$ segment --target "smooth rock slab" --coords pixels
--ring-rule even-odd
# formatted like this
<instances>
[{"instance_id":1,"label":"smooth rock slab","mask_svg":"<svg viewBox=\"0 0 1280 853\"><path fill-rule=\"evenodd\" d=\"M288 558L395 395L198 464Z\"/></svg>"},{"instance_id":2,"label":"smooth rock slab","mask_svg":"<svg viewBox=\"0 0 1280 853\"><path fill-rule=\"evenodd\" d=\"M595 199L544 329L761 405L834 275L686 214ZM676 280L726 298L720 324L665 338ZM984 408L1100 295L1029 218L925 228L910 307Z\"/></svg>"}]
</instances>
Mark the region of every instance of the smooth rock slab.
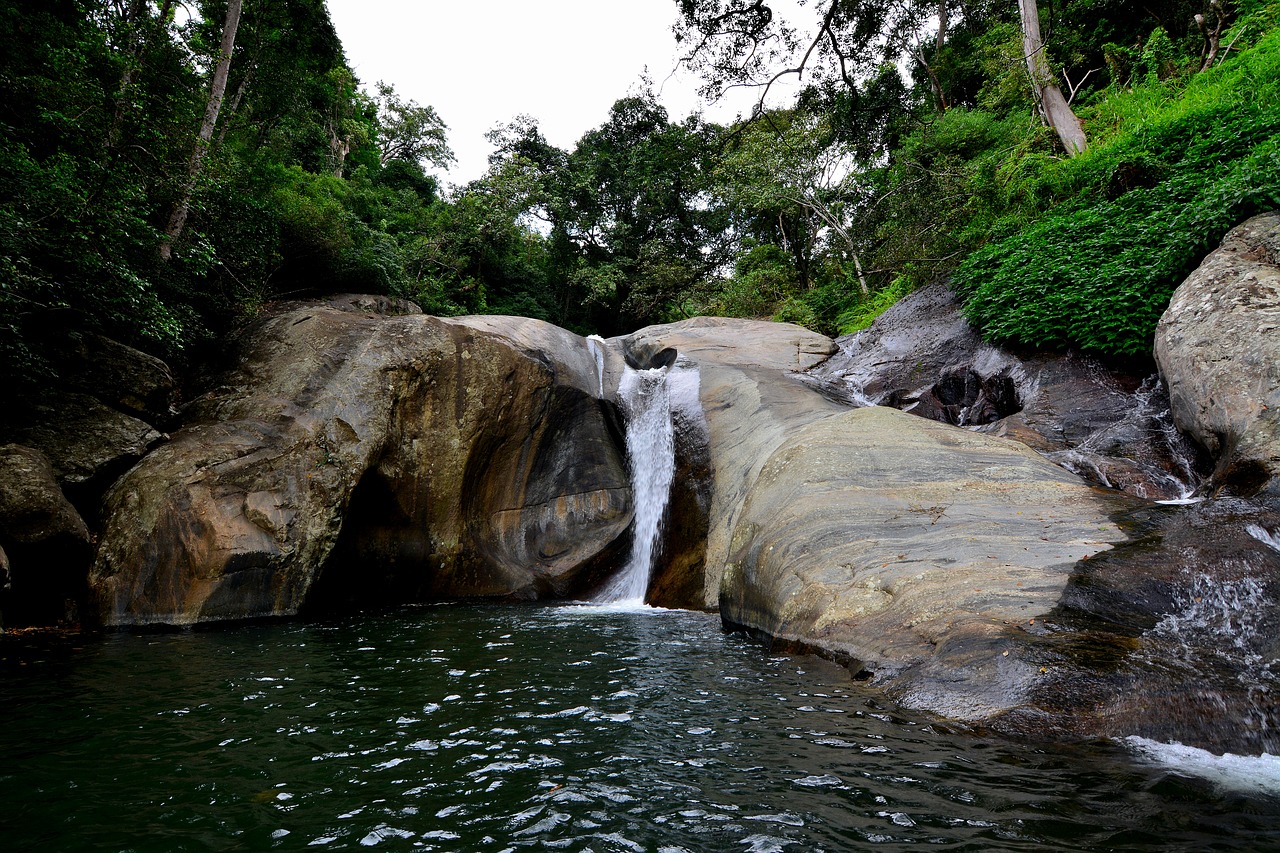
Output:
<instances>
[{"instance_id":1,"label":"smooth rock slab","mask_svg":"<svg viewBox=\"0 0 1280 853\"><path fill-rule=\"evenodd\" d=\"M1107 510L1120 508L1075 477L1019 444L920 419L888 408L868 407L824 418L793 431L770 456L748 491L735 527L719 599L724 621L803 648L816 648L880 683L903 704L967 721L985 720L1025 702L1039 672L1017 653L1034 620L1056 607L1076 563L1127 539Z\"/></svg>"}]
</instances>

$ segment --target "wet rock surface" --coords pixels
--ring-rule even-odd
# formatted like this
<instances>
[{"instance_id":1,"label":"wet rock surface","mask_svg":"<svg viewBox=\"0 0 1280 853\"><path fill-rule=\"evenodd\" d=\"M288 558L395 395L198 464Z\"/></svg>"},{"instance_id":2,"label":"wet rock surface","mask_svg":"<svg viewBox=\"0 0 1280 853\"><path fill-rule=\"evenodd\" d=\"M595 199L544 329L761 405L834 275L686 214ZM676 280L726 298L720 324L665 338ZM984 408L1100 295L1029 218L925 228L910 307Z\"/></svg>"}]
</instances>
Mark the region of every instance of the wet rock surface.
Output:
<instances>
[{"instance_id":1,"label":"wet rock surface","mask_svg":"<svg viewBox=\"0 0 1280 853\"><path fill-rule=\"evenodd\" d=\"M985 344L963 317L961 301L944 285L932 285L902 299L865 331L838 340L839 353L806 373L812 382L830 396L855 404L891 406L923 417L1018 440L1092 482L1145 498L1160 500L1180 498L1196 489L1207 465L1197 448L1174 429L1165 392L1151 365L1136 362L1109 364L1089 355L1016 351Z\"/></svg>"},{"instance_id":2,"label":"wet rock surface","mask_svg":"<svg viewBox=\"0 0 1280 853\"><path fill-rule=\"evenodd\" d=\"M868 407L823 419L794 432L773 453L749 491L733 535L733 545L721 590L721 612L727 623L751 628L787 642L816 645L887 688L904 704L963 720L983 720L1025 701L1036 672L1008 654L1022 641L1016 626L1055 607L1077 561L1097 554L1128 538L1109 517L1120 506L1022 445L915 418L885 407Z\"/></svg>"},{"instance_id":3,"label":"wet rock surface","mask_svg":"<svg viewBox=\"0 0 1280 853\"><path fill-rule=\"evenodd\" d=\"M1213 487L1244 495L1263 494L1268 502L1280 507L1280 212L1256 217L1233 229L1175 293L1156 330L1155 355L1170 390L1174 420L1219 460L1213 476Z\"/></svg>"},{"instance_id":4,"label":"wet rock surface","mask_svg":"<svg viewBox=\"0 0 1280 853\"><path fill-rule=\"evenodd\" d=\"M1046 358L1030 387L1043 403L970 430L876 406L822 375L840 356L809 369L829 344L733 321L691 322L641 332L651 350L673 345L700 373L711 478L706 590L715 592L725 625L764 638L777 648L820 653L843 663L905 705L1028 739L1138 735L1222 750L1273 749L1279 649L1269 626L1280 607L1280 520L1255 503L1220 501L1163 507L1139 496L1145 489L1101 489L1045 457L1061 452L1150 445L1151 424L1168 436L1167 414L1131 403L1154 398L1152 383L1103 371L1088 358L1059 369ZM1153 463L1129 459L1151 490ZM766 342L760 351L734 352L759 336ZM1024 358L1005 374L1026 382ZM990 434L985 426L1027 439L1025 443ZM1113 477L1121 464L1101 453ZM893 363L909 374L905 350ZM1223 715L1252 722L1223 726Z\"/></svg>"},{"instance_id":5,"label":"wet rock surface","mask_svg":"<svg viewBox=\"0 0 1280 853\"><path fill-rule=\"evenodd\" d=\"M1037 737L1058 726L1063 733L1084 737L1137 735L1159 742L1176 741L1221 753L1255 754L1280 752L1280 635L1273 628L1280 616L1280 513L1248 501L1225 498L1188 506L1140 506L1117 519L1130 532L1131 540L1075 566L1058 605L1037 621L1038 628L1022 626L1036 636L1016 652L1024 663L1039 669L1025 705L992 721L998 730Z\"/></svg>"}]
</instances>

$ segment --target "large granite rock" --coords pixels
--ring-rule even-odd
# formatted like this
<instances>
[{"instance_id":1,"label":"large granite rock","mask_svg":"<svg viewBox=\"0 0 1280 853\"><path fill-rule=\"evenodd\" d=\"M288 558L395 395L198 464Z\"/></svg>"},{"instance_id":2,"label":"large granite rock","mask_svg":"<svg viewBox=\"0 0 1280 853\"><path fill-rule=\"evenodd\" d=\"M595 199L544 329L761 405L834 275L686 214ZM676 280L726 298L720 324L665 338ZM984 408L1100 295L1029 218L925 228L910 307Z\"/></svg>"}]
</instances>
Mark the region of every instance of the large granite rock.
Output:
<instances>
[{"instance_id":1,"label":"large granite rock","mask_svg":"<svg viewBox=\"0 0 1280 853\"><path fill-rule=\"evenodd\" d=\"M165 424L173 417L177 391L176 381L168 365L162 360L104 336L87 334L74 339L63 353L60 372L65 382L82 393L97 397L103 403L150 424Z\"/></svg>"},{"instance_id":2,"label":"large granite rock","mask_svg":"<svg viewBox=\"0 0 1280 853\"><path fill-rule=\"evenodd\" d=\"M1271 503L1280 502L1280 212L1255 217L1232 230L1191 276L1177 289L1156 330L1155 355L1169 388L1176 422L1214 455L1218 463L1212 479L1215 488L1246 495L1262 492Z\"/></svg>"},{"instance_id":3,"label":"large granite rock","mask_svg":"<svg viewBox=\"0 0 1280 853\"><path fill-rule=\"evenodd\" d=\"M73 618L85 591L85 580L93 553L90 534L84 522L60 489L49 461L39 450L9 443L0 447L0 553L4 557L0 585L0 611L6 626L43 625Z\"/></svg>"},{"instance_id":4,"label":"large granite rock","mask_svg":"<svg viewBox=\"0 0 1280 853\"><path fill-rule=\"evenodd\" d=\"M1280 612L1280 516L1249 505L1160 506L1116 490L1097 488L1019 442L881 407L856 406L842 386L814 379L811 366L832 349L830 341L796 328L743 321L701 319L643 330L626 343L627 357L639 361L673 347L683 365L699 374L709 486L704 592L717 603L726 626L759 635L778 648L815 652L835 658L903 704L975 726L1035 738L1141 735L1218 749L1253 751L1278 748L1273 696L1280 648L1267 626Z\"/></svg>"},{"instance_id":5,"label":"large granite rock","mask_svg":"<svg viewBox=\"0 0 1280 853\"><path fill-rule=\"evenodd\" d=\"M945 285L933 285L909 295L882 315L868 330L838 340L841 351L806 374L823 392L854 404L891 406L927 418L1016 439L1094 483L1150 499L1177 499L1196 490L1205 466L1195 447L1173 427L1166 394L1148 362L1105 362L1090 355L1018 351L986 344L963 317L961 300Z\"/></svg>"},{"instance_id":6,"label":"large granite rock","mask_svg":"<svg viewBox=\"0 0 1280 853\"><path fill-rule=\"evenodd\" d=\"M38 392L8 400L0 413L0 443L11 442L38 449L50 460L58 482L90 526L96 524L101 496L115 480L165 437L162 430L175 415L176 383L168 366L159 359L103 336L84 332L68 333L57 324L55 311L42 334L57 335L59 344L53 357L56 377Z\"/></svg>"},{"instance_id":7,"label":"large granite rock","mask_svg":"<svg viewBox=\"0 0 1280 853\"><path fill-rule=\"evenodd\" d=\"M1056 606L1076 563L1127 539L1108 514L1118 509L1078 479L1020 444L913 417L889 408L868 407L825 418L792 432L769 457L749 490L736 526L719 600L726 623L759 631L792 645L818 647L887 687L902 703L962 720L984 720L1022 704L1038 674L1016 652L1029 625Z\"/></svg>"},{"instance_id":8,"label":"large granite rock","mask_svg":"<svg viewBox=\"0 0 1280 853\"><path fill-rule=\"evenodd\" d=\"M95 397L80 392L54 391L30 401L27 406L9 413L0 429L9 440L40 450L51 462L57 480L86 511L94 509L98 497L118 477L165 437L147 422L105 404Z\"/></svg>"},{"instance_id":9,"label":"large granite rock","mask_svg":"<svg viewBox=\"0 0 1280 853\"><path fill-rule=\"evenodd\" d=\"M105 624L189 623L292 614L309 607L475 596L519 598L569 594L607 570L632 516L627 473L604 409L590 392L598 383L584 340L567 332L521 319L439 320L346 299L324 305L286 306L243 334L237 368L187 411L187 425L120 480L107 497L105 531L90 581Z\"/></svg>"}]
</instances>

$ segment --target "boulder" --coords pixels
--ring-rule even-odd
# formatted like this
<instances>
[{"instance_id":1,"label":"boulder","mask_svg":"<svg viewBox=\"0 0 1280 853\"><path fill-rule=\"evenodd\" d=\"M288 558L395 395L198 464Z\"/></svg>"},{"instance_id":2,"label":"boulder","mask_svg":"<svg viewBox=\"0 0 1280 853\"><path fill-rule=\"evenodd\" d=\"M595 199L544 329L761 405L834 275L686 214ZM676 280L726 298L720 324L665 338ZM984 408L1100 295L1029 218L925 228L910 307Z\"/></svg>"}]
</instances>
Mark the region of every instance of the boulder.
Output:
<instances>
[{"instance_id":1,"label":"boulder","mask_svg":"<svg viewBox=\"0 0 1280 853\"><path fill-rule=\"evenodd\" d=\"M1262 494L1270 503L1280 502L1280 212L1254 217L1226 234L1220 248L1211 253L1176 291L1156 330L1155 356L1169 388L1175 422L1214 455L1218 463L1213 475L1213 488L1244 495Z\"/></svg>"},{"instance_id":2,"label":"boulder","mask_svg":"<svg viewBox=\"0 0 1280 853\"><path fill-rule=\"evenodd\" d=\"M632 359L674 347L687 370L696 371L704 425L692 431L705 445L706 518L673 502L671 531L706 524L704 596L713 596L726 626L762 637L775 648L817 653L837 660L905 706L1034 740L1137 734L1220 750L1275 751L1274 666L1280 647L1266 626L1280 616L1280 515L1245 503L1161 506L1115 490L1095 487L1020 442L851 400L841 387L812 374L832 342L794 326L697 319L643 330L629 342ZM1096 380L1055 398L1090 403L1101 383ZM1112 430L1126 423L1118 412Z\"/></svg>"},{"instance_id":3,"label":"boulder","mask_svg":"<svg viewBox=\"0 0 1280 853\"><path fill-rule=\"evenodd\" d=\"M145 422L105 404L96 397L77 392L51 392L31 402L26 408L9 413L2 431L11 441L38 449L50 460L57 480L84 511L89 512L96 508L97 498L113 481L163 439L164 435Z\"/></svg>"},{"instance_id":4,"label":"boulder","mask_svg":"<svg viewBox=\"0 0 1280 853\"><path fill-rule=\"evenodd\" d=\"M84 595L86 575L93 556L92 540L86 525L59 487L49 460L36 449L13 444L0 446L0 558L0 607L5 625L12 626L51 624L72 617Z\"/></svg>"},{"instance_id":5,"label":"boulder","mask_svg":"<svg viewBox=\"0 0 1280 853\"><path fill-rule=\"evenodd\" d=\"M947 286L938 284L914 292L889 309L869 329L837 340L840 352L805 374L827 395L857 405L875 404L894 407L923 417L1018 440L1092 482L1148 499L1178 499L1196 491L1206 465L1198 450L1174 428L1166 394L1150 364L1139 362L1106 362L1093 356L1015 350L986 344L964 318L962 302Z\"/></svg>"},{"instance_id":6,"label":"boulder","mask_svg":"<svg viewBox=\"0 0 1280 853\"><path fill-rule=\"evenodd\" d=\"M1039 673L1021 654L1028 628L1056 606L1077 563L1128 539L1108 514L1118 506L1023 445L910 416L886 407L867 407L823 418L791 432L770 455L749 489L736 524L720 594L721 614L727 624L761 632L791 646L817 648L886 688L903 704L966 721L986 720L1024 703Z\"/></svg>"},{"instance_id":7,"label":"boulder","mask_svg":"<svg viewBox=\"0 0 1280 853\"><path fill-rule=\"evenodd\" d=\"M72 389L97 398L100 402L150 424L165 424L173 417L177 391L176 383L168 365L162 360L104 336L87 334L76 337L62 355L60 373L63 380Z\"/></svg>"},{"instance_id":8,"label":"boulder","mask_svg":"<svg viewBox=\"0 0 1280 853\"><path fill-rule=\"evenodd\" d=\"M598 385L584 339L535 321L486 318L448 322L347 300L338 304L287 305L254 324L241 337L235 369L188 409L189 423L120 480L106 498L106 525L90 584L105 624L181 624L293 614L305 609L476 596L522 598L567 594L594 581L617 555L632 515L627 474L605 407L588 390Z\"/></svg>"}]
</instances>

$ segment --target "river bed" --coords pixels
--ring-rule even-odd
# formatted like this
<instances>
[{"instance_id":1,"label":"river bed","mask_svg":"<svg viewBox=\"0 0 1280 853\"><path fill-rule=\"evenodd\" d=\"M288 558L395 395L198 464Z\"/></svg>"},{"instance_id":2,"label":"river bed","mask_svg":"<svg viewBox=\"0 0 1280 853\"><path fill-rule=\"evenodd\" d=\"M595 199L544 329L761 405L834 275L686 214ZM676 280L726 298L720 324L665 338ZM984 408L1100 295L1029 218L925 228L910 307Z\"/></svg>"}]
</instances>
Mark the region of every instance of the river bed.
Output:
<instances>
[{"instance_id":1,"label":"river bed","mask_svg":"<svg viewBox=\"0 0 1280 853\"><path fill-rule=\"evenodd\" d=\"M1079 851L1280 850L1280 772L1270 758L1225 759L1148 743L1033 745L977 735L895 708L834 664L808 657L773 655L748 638L724 633L712 614L629 608L441 605L323 622L295 622L178 633L106 636L68 655L15 667L0 683L0 833L7 851L441 850L446 851L829 851L864 850Z\"/></svg>"}]
</instances>

